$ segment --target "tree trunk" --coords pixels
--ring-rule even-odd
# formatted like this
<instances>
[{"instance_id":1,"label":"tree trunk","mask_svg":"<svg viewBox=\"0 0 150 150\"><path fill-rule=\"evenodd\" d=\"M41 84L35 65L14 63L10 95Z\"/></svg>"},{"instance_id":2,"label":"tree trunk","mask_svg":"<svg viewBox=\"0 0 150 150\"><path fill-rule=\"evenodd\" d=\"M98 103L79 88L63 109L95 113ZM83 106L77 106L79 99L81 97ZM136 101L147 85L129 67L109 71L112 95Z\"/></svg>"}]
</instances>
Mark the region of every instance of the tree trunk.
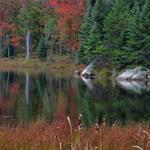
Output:
<instances>
[{"instance_id":1,"label":"tree trunk","mask_svg":"<svg viewBox=\"0 0 150 150\"><path fill-rule=\"evenodd\" d=\"M60 57L62 54L62 45L61 40L60 38L59 50Z\"/></svg>"},{"instance_id":2,"label":"tree trunk","mask_svg":"<svg viewBox=\"0 0 150 150\"><path fill-rule=\"evenodd\" d=\"M26 59L29 60L30 56L30 34L29 25L28 14L28 10L29 0L24 0L24 12L25 18L24 19L24 23L26 34L25 41L26 39Z\"/></svg>"},{"instance_id":3,"label":"tree trunk","mask_svg":"<svg viewBox=\"0 0 150 150\"><path fill-rule=\"evenodd\" d=\"M25 97L26 103L28 106L29 102L29 75L30 74L26 73L25 78Z\"/></svg>"},{"instance_id":4,"label":"tree trunk","mask_svg":"<svg viewBox=\"0 0 150 150\"><path fill-rule=\"evenodd\" d=\"M7 34L7 43L8 41L7 48L7 55L9 59L10 57L10 53L9 44L10 46L9 41L9 36Z\"/></svg>"},{"instance_id":5,"label":"tree trunk","mask_svg":"<svg viewBox=\"0 0 150 150\"><path fill-rule=\"evenodd\" d=\"M30 56L30 31L27 31L26 36L26 59L29 60Z\"/></svg>"}]
</instances>

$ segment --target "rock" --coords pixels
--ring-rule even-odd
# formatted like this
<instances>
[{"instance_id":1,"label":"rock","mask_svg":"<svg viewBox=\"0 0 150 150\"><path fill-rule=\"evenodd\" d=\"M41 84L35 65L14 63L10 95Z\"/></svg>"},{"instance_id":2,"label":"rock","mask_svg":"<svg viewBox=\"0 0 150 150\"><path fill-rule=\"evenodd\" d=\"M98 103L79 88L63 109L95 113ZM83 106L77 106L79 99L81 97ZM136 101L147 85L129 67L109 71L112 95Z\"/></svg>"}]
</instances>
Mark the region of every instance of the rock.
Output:
<instances>
[{"instance_id":1,"label":"rock","mask_svg":"<svg viewBox=\"0 0 150 150\"><path fill-rule=\"evenodd\" d=\"M128 69L122 73L117 77L117 80L143 80L147 79L147 71L141 69L141 67L137 67L139 68L129 69Z\"/></svg>"},{"instance_id":2,"label":"rock","mask_svg":"<svg viewBox=\"0 0 150 150\"><path fill-rule=\"evenodd\" d=\"M143 80L147 79L147 72L145 71L141 71L137 72L134 76L133 74L132 80Z\"/></svg>"}]
</instances>

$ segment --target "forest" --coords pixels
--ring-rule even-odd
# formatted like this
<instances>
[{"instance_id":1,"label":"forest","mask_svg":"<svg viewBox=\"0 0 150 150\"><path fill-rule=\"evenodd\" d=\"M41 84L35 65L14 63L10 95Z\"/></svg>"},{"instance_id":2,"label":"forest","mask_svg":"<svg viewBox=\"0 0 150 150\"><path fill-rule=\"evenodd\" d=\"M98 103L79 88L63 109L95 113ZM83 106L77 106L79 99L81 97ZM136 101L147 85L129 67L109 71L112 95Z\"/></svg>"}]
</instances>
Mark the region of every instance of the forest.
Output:
<instances>
[{"instance_id":1,"label":"forest","mask_svg":"<svg viewBox=\"0 0 150 150\"><path fill-rule=\"evenodd\" d=\"M28 60L34 56L38 57L43 61L47 60L49 61L56 55L68 55L72 58L77 58L79 62L85 64L98 55L106 56L111 59L113 64L119 67L142 65L148 67L150 63L150 25L150 0L4 0L0 0L0 57L6 57L11 58L20 57L24 57Z\"/></svg>"}]
</instances>

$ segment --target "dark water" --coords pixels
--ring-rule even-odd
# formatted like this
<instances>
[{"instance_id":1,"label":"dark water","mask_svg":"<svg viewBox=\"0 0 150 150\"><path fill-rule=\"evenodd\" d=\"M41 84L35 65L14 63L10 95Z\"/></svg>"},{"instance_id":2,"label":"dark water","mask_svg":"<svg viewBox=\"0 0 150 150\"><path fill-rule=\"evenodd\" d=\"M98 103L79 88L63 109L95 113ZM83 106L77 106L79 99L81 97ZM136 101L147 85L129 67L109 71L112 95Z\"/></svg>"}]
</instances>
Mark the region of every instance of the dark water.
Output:
<instances>
[{"instance_id":1,"label":"dark water","mask_svg":"<svg viewBox=\"0 0 150 150\"><path fill-rule=\"evenodd\" d=\"M39 119L45 119L51 122L56 120L59 121L63 120L66 116L70 116L71 120L77 120L79 114L83 114L84 123L88 126L95 122L102 123L105 117L106 123L112 124L116 122L123 124L128 124L134 122L143 122L150 123L150 93L148 83L143 82L137 83L126 82L120 83L115 82L117 81L103 80L91 80L93 81L72 77L57 77L51 73L43 73L43 72L34 74L26 73L21 73L11 72L0 72L0 126L15 126L19 124L27 124L31 122L35 121Z\"/></svg>"}]
</instances>

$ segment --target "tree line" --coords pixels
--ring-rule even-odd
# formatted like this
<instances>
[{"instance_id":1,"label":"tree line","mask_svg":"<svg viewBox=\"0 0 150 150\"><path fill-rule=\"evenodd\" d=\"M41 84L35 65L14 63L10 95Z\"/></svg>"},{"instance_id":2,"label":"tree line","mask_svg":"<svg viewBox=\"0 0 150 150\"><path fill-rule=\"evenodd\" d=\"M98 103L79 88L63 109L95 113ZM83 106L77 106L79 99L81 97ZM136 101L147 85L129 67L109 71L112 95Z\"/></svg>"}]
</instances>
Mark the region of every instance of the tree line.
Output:
<instances>
[{"instance_id":1,"label":"tree line","mask_svg":"<svg viewBox=\"0 0 150 150\"><path fill-rule=\"evenodd\" d=\"M68 54L72 55L73 51L79 49L79 44L78 35L80 28L82 17L84 14L85 3L84 0L66 0L62 1L56 0L4 0L6 1L0 0L0 57L13 57L19 54L24 54L27 60L31 58L34 54L43 60L51 59L54 54Z\"/></svg>"},{"instance_id":2,"label":"tree line","mask_svg":"<svg viewBox=\"0 0 150 150\"><path fill-rule=\"evenodd\" d=\"M150 0L4 0L6 1L0 0L0 57L15 57L19 54L23 54L28 59L35 55L44 60L49 60L56 54L69 54L74 57L74 53L78 56L81 63L87 63L94 57L98 55L104 55L110 57L115 65L122 66L141 65L148 66L150 58L150 6Z\"/></svg>"}]
</instances>

